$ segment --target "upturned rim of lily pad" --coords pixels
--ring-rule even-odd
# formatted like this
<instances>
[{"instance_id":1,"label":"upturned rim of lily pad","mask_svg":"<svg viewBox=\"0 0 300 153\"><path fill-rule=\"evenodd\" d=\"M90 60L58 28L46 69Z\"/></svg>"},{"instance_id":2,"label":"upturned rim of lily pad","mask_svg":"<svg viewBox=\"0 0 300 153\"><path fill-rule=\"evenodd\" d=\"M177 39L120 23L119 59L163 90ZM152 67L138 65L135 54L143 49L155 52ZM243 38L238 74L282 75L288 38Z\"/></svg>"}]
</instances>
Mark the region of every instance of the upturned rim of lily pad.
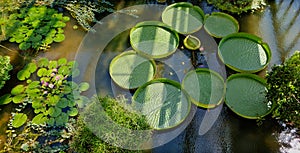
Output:
<instances>
[{"instance_id":1,"label":"upturned rim of lily pad","mask_svg":"<svg viewBox=\"0 0 300 153\"><path fill-rule=\"evenodd\" d=\"M187 35L189 36L186 36L183 42L184 45L187 49L192 50L196 50L200 48L201 47L201 43L200 39L192 35ZM188 41L192 41L190 40L194 40L195 43L196 41L196 45L195 46L191 46Z\"/></svg>"},{"instance_id":2,"label":"upturned rim of lily pad","mask_svg":"<svg viewBox=\"0 0 300 153\"><path fill-rule=\"evenodd\" d=\"M171 9L177 8L178 7L182 7L191 8L197 12L201 17L201 19L199 19L202 23L199 27L190 31L179 31L174 28L171 26L174 30L181 34L190 34L200 30L202 27L204 23L204 19L205 15L203 10L198 6L193 5L192 3L186 2L180 2L172 4L168 6L167 6L163 12L162 13L162 21L168 25L166 22L166 18L168 17L165 17L166 12L170 10Z\"/></svg>"},{"instance_id":3,"label":"upturned rim of lily pad","mask_svg":"<svg viewBox=\"0 0 300 153\"><path fill-rule=\"evenodd\" d=\"M180 83L170 79L164 78L157 78L159 79L154 79L144 84L137 89L132 97L132 102L134 102L138 95L143 90L148 86L152 84L158 83L162 83L167 84L179 89L182 92L186 99L188 104L188 109L186 113L182 119L175 124L175 125L162 128L151 127L155 130L159 131L168 130L176 127L183 123L190 113L191 109L191 101L190 96L188 96L187 92L182 88Z\"/></svg>"},{"instance_id":4,"label":"upturned rim of lily pad","mask_svg":"<svg viewBox=\"0 0 300 153\"><path fill-rule=\"evenodd\" d=\"M179 37L178 33L169 26L166 24L162 22L158 21L144 21L136 24L130 31L130 43L133 49L138 52L138 53L148 57L148 58L152 58L156 59L159 58L163 58L172 55L177 49L179 45ZM132 40L132 35L136 29L137 30L138 28L145 27L147 26L151 26L161 28L167 31L172 35L174 36L174 39L176 39L176 43L175 47L171 50L168 50L168 52L164 54L156 55L149 54L144 50L142 50L136 47L135 46Z\"/></svg>"},{"instance_id":5,"label":"upturned rim of lily pad","mask_svg":"<svg viewBox=\"0 0 300 153\"><path fill-rule=\"evenodd\" d=\"M223 77L218 73L210 69L206 68L197 68L197 69L190 71L186 74L182 82L182 88L189 93L187 87L185 86L185 82L186 82L188 77L193 74L206 73L216 76L216 78L221 79L219 80L223 82L223 87L222 96L219 100L217 104L204 104L204 103L197 100L190 95L189 95L192 102L193 103L197 106L208 109L217 107L218 106L224 101L225 97L226 89L226 85ZM203 80L198 80L201 81ZM193 88L192 90L194 90Z\"/></svg>"},{"instance_id":6,"label":"upturned rim of lily pad","mask_svg":"<svg viewBox=\"0 0 300 153\"><path fill-rule=\"evenodd\" d=\"M260 71L266 68L269 64L271 60L272 55L271 50L268 44L264 42L263 42L262 38L252 34L241 32L237 33L234 33L222 38L218 46L218 56L219 58L226 66L235 71L245 73L255 73ZM224 43L230 39L237 39L237 38L249 40L254 42L261 46L264 50L266 55L266 63L258 69L248 70L238 68L235 66L227 63L224 59L221 52L222 52L222 50L221 48Z\"/></svg>"},{"instance_id":7,"label":"upturned rim of lily pad","mask_svg":"<svg viewBox=\"0 0 300 153\"><path fill-rule=\"evenodd\" d=\"M111 62L110 63L109 68L109 72L110 76L115 83L122 88L127 89L133 89L138 88L138 87L143 85L143 84L147 82L142 83L138 86L129 87L121 85L120 82L121 81L122 83L122 80L116 80L114 77L113 71L114 73L113 67L114 65L119 59L129 55L133 55L138 56L145 59L145 61L147 61L152 65L153 71L152 77L147 80L148 81L152 80L154 77L156 73L156 65L153 59L151 59L145 56L139 54L135 51L133 50L129 50L131 51L126 51L120 54L113 58Z\"/></svg>"},{"instance_id":8,"label":"upturned rim of lily pad","mask_svg":"<svg viewBox=\"0 0 300 153\"><path fill-rule=\"evenodd\" d=\"M240 27L239 26L239 22L232 16L226 13L220 12L214 12L212 13L210 14L212 15L208 15L205 17L204 24L204 28L206 32L212 36L217 38L221 38L226 36L230 34L236 33L238 32ZM235 31L224 36L224 35L217 34L217 33L213 31L214 30L210 28L212 27L207 27L206 25L206 21L211 17L215 17L213 16L218 17L220 17L226 19L227 19L232 22L233 26L236 26L233 28L237 29ZM217 22L216 24L218 24Z\"/></svg>"},{"instance_id":9,"label":"upturned rim of lily pad","mask_svg":"<svg viewBox=\"0 0 300 153\"><path fill-rule=\"evenodd\" d=\"M227 87L227 88L226 94L228 94L230 90L227 89L230 88L229 84L227 83L235 79L244 78L250 79L259 83L264 86L266 86L266 80L254 74L246 73L236 73L238 74L234 74L228 77L226 81ZM225 103L230 109L231 110L236 114L244 118L251 119L259 119L264 117L268 115L272 112L276 105L274 102L273 104L272 102L271 107L265 114L258 116L251 116L243 115L243 114L238 112L234 109L235 107L230 105L226 95L225 98ZM262 103L266 103L266 100L265 102ZM268 105L267 103L266 105ZM258 107L260 107L259 105Z\"/></svg>"}]
</instances>

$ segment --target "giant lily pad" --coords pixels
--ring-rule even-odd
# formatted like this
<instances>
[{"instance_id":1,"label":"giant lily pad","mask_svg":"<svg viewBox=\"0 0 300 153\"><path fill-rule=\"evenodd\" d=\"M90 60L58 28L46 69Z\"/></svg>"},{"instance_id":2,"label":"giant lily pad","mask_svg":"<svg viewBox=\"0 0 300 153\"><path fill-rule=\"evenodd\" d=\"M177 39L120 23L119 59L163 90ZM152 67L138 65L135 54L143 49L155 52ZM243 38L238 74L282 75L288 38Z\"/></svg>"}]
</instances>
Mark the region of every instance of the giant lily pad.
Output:
<instances>
[{"instance_id":1,"label":"giant lily pad","mask_svg":"<svg viewBox=\"0 0 300 153\"><path fill-rule=\"evenodd\" d=\"M179 37L177 33L169 28L168 26L161 22L157 21L147 21L139 23L136 26L131 29L130 34L130 42L133 48L137 51L142 54L144 54L153 58L162 58L170 55L174 53L176 50L179 44Z\"/></svg>"},{"instance_id":2,"label":"giant lily pad","mask_svg":"<svg viewBox=\"0 0 300 153\"><path fill-rule=\"evenodd\" d=\"M133 96L133 108L140 112L146 116L147 122L151 127L157 130L169 129L178 125L186 118L190 110L191 104L188 97L184 91L182 91L179 83L168 79L156 79L148 82L139 88L137 90Z\"/></svg>"},{"instance_id":3,"label":"giant lily pad","mask_svg":"<svg viewBox=\"0 0 300 153\"><path fill-rule=\"evenodd\" d=\"M218 53L220 58L224 63L227 66L236 71L241 72L248 72L252 73L257 72L265 68L268 64L270 62L271 54L269 46L266 43L262 42L262 39L254 35L243 33L235 33L237 34L232 34L227 36L222 39L219 45L219 51Z\"/></svg>"},{"instance_id":4,"label":"giant lily pad","mask_svg":"<svg viewBox=\"0 0 300 153\"><path fill-rule=\"evenodd\" d=\"M151 80L153 77L155 73L156 67L154 61L147 58L139 55L134 51L127 51L115 57L110 64L109 71L111 77L115 83L122 87L126 89L133 89L138 87Z\"/></svg>"},{"instance_id":5,"label":"giant lily pad","mask_svg":"<svg viewBox=\"0 0 300 153\"><path fill-rule=\"evenodd\" d=\"M191 98L192 102L196 105L205 108L212 108L222 103L223 100L225 95L225 84L223 79L217 72L210 70L206 68L198 68L198 69L191 71L187 73L183 80L182 85L183 89L188 93Z\"/></svg>"},{"instance_id":6,"label":"giant lily pad","mask_svg":"<svg viewBox=\"0 0 300 153\"><path fill-rule=\"evenodd\" d=\"M237 114L245 118L252 119L257 119L265 116L271 112L272 108L272 103L268 103L266 97L266 93L265 80L264 80L256 75L252 74L235 74L230 76L227 80L227 88L225 102L230 109Z\"/></svg>"},{"instance_id":7,"label":"giant lily pad","mask_svg":"<svg viewBox=\"0 0 300 153\"><path fill-rule=\"evenodd\" d=\"M219 12L213 12L212 14L205 19L204 29L211 35L218 38L224 37L230 34L231 34L235 33L239 31L239 26L238 22L235 18L228 14Z\"/></svg>"},{"instance_id":8,"label":"giant lily pad","mask_svg":"<svg viewBox=\"0 0 300 153\"><path fill-rule=\"evenodd\" d=\"M193 33L199 30L200 30L203 25L204 15L203 10L197 6L194 6L190 3L185 2L181 2L179 3L175 3L166 7L162 14L162 21L173 28L174 29L179 33L184 34L188 34Z\"/></svg>"}]
</instances>

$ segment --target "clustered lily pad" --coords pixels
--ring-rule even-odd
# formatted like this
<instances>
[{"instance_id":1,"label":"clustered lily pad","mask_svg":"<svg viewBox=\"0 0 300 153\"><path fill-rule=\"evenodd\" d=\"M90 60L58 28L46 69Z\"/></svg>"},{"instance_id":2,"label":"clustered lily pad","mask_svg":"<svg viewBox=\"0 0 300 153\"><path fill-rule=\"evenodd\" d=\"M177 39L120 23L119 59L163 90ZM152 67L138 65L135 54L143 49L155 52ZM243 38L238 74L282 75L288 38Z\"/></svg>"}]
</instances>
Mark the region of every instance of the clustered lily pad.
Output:
<instances>
[{"instance_id":1,"label":"clustered lily pad","mask_svg":"<svg viewBox=\"0 0 300 153\"><path fill-rule=\"evenodd\" d=\"M0 54L0 89L4 86L6 81L10 79L10 77L9 70L10 72L13 68L13 67L10 63L10 57L8 56L1 56ZM1 101L0 104L1 106Z\"/></svg>"},{"instance_id":2,"label":"clustered lily pad","mask_svg":"<svg viewBox=\"0 0 300 153\"><path fill-rule=\"evenodd\" d=\"M17 13L11 14L8 19L9 20L4 21L5 25L6 25L5 29L10 42L14 42L18 43L21 50L26 50L30 48L37 50L44 49L40 46L47 46L55 42L61 42L65 39L64 32L63 28L66 26L66 22L70 20L70 18L62 14L51 8L47 8L46 6L39 6L37 7L36 6L29 8L23 8Z\"/></svg>"},{"instance_id":3,"label":"clustered lily pad","mask_svg":"<svg viewBox=\"0 0 300 153\"><path fill-rule=\"evenodd\" d=\"M41 58L36 62L32 62L26 65L22 70L18 72L17 76L19 80L24 81L26 80L26 84L21 84L14 87L11 91L10 95L4 95L1 99L7 103L12 102L18 104L30 104L34 111L35 115L32 120L32 123L37 124L46 124L52 126L61 126L68 122L69 118L77 115L78 111L77 106L82 108L84 104L88 102L88 98L80 94L89 89L89 84L85 82L78 84L72 81L70 81L72 77L79 75L78 64L74 61L67 61L64 57L56 61L50 61L45 58ZM25 122L18 120L24 120L25 118L23 114L18 114L14 117L13 122L14 127L18 127L22 126ZM34 76L38 78L34 81L30 78Z\"/></svg>"}]
</instances>

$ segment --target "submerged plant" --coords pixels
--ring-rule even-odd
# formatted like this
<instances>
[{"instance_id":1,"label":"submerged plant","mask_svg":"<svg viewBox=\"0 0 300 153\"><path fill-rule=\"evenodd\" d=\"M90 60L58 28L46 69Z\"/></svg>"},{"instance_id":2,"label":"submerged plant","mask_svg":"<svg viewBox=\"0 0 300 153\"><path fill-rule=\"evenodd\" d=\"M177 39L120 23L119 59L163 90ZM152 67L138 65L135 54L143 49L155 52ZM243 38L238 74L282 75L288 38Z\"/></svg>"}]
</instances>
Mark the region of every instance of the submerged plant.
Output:
<instances>
[{"instance_id":1,"label":"submerged plant","mask_svg":"<svg viewBox=\"0 0 300 153\"><path fill-rule=\"evenodd\" d=\"M293 56L289 59L282 65L274 66L271 71L267 74L267 86L268 90L267 97L268 101L272 102L277 104L277 106L273 112L273 117L282 121L288 124L293 125L300 128L300 79L300 52L296 51Z\"/></svg>"},{"instance_id":2,"label":"submerged plant","mask_svg":"<svg viewBox=\"0 0 300 153\"><path fill-rule=\"evenodd\" d=\"M26 50L30 48L37 50L43 50L43 46L52 44L54 42L62 42L65 38L63 29L66 25L65 21L66 22L70 20L69 17L63 16L63 14L59 13L55 10L44 6L38 6L40 7L23 8L17 13L11 14L7 20L2 19L1 24L5 24L5 32L10 42L14 42L18 43L21 50Z\"/></svg>"},{"instance_id":3,"label":"submerged plant","mask_svg":"<svg viewBox=\"0 0 300 153\"><path fill-rule=\"evenodd\" d=\"M6 81L10 79L9 70L10 72L13 68L13 67L10 63L10 57L8 56L1 56L0 54L0 89L4 86Z\"/></svg>"},{"instance_id":4,"label":"submerged plant","mask_svg":"<svg viewBox=\"0 0 300 153\"><path fill-rule=\"evenodd\" d=\"M33 119L32 118L32 123L37 124L46 124L52 126L61 126L65 125L68 121L70 117L76 116L78 114L77 105L80 107L89 100L84 96L81 96L80 93L89 89L89 84L85 82L78 84L72 81L70 81L71 77L76 77L79 73L76 62L72 61L68 62L65 58L62 58L57 61L50 61L46 58L42 58L36 63L32 62L25 66L17 75L18 79L22 81L26 80L26 85L22 84L18 85L12 89L10 95L4 95L4 98L1 99L7 103L11 101L16 104L29 103L34 110L35 115ZM31 80L30 77L38 77L34 80ZM25 123L21 124L17 126L19 127Z\"/></svg>"}]
</instances>

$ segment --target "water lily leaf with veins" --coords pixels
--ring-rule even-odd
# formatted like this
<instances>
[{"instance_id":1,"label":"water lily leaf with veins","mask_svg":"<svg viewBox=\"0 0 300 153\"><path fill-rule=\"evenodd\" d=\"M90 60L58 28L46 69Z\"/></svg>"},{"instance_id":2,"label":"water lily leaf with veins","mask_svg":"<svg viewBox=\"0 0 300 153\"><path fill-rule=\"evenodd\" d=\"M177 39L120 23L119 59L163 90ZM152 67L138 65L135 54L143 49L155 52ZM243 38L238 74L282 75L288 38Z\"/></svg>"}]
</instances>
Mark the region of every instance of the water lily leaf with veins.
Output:
<instances>
[{"instance_id":1,"label":"water lily leaf with veins","mask_svg":"<svg viewBox=\"0 0 300 153\"><path fill-rule=\"evenodd\" d=\"M14 128L18 128L22 126L27 120L27 115L22 113L16 113L14 117L13 118L12 125Z\"/></svg>"}]
</instances>

